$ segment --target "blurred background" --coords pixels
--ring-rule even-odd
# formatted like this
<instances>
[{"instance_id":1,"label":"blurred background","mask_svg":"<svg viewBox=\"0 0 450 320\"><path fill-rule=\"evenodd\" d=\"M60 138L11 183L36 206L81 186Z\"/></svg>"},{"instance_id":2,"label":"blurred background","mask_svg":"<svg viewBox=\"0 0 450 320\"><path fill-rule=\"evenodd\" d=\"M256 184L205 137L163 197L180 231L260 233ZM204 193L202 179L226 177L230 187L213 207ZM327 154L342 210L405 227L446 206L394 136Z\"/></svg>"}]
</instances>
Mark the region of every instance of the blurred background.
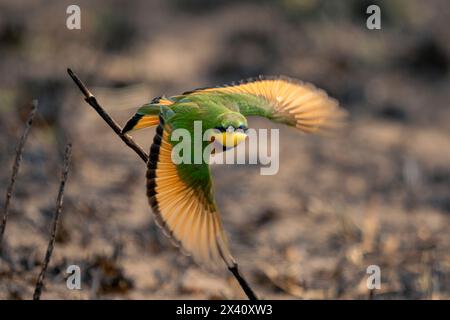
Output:
<instances>
[{"instance_id":1,"label":"blurred background","mask_svg":"<svg viewBox=\"0 0 450 320\"><path fill-rule=\"evenodd\" d=\"M0 299L30 299L47 245L58 186L64 144L73 141L73 160L55 249L47 275L43 299L146 299L161 298L237 299L246 298L229 273L207 273L177 251L156 227L145 194L145 166L139 158L119 140L86 103L65 70L70 66L95 94L102 105L122 125L137 107L159 95L172 95L201 86L215 85L261 74L282 74L308 81L328 91L351 114L349 127L335 138L307 136L282 126L280 133L280 172L274 176L260 176L258 166L213 166L215 191L234 255L258 296L268 299L366 299L371 295L366 285L366 268L373 263L381 268L381 289L371 293L374 299L450 299L450 144L449 73L450 39L448 25L450 10L446 0L420 1L401 0L379 1L270 0L255 1L160 0L144 1L76 1L81 9L81 30L66 29L66 8L74 1L0 1L0 204L2 209L14 155L32 99L39 99L39 110L25 148L4 240L5 249L0 260ZM65 268L74 263L82 269L82 291L67 290ZM381 7L381 30L366 29L366 7L372 3ZM132 134L147 151L153 138L154 128ZM251 119L251 127L278 127L263 119Z\"/></svg>"}]
</instances>

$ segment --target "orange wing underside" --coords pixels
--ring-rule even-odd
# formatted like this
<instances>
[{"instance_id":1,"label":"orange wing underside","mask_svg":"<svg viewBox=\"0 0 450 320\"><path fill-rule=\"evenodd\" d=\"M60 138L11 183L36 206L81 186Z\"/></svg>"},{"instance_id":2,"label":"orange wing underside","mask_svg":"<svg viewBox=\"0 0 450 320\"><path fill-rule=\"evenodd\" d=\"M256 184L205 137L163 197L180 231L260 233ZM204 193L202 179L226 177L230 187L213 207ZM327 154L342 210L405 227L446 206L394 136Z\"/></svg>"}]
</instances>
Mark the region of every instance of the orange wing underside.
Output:
<instances>
[{"instance_id":1,"label":"orange wing underside","mask_svg":"<svg viewBox=\"0 0 450 320\"><path fill-rule=\"evenodd\" d=\"M219 214L214 206L210 205L201 191L191 187L180 179L176 165L172 161L171 156L172 146L169 140L170 130L160 122L151 150L150 160L148 164L147 179L147 194L159 225L171 239L187 253L192 255L195 260L209 266L219 266L225 259L226 265L231 266L234 261L228 249Z\"/></svg>"}]
</instances>

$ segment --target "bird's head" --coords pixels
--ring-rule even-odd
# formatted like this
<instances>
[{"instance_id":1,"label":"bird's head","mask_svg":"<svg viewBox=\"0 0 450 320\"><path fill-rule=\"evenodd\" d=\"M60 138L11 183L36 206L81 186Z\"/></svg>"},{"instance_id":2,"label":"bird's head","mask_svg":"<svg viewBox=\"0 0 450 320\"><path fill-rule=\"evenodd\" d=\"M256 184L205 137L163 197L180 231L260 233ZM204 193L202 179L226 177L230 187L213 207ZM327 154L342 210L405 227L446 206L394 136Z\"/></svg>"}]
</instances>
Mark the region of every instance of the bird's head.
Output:
<instances>
[{"instance_id":1,"label":"bird's head","mask_svg":"<svg viewBox=\"0 0 450 320\"><path fill-rule=\"evenodd\" d=\"M246 133L247 129L247 121L245 117L241 114L236 112L229 112L219 116L217 120L217 125L213 128L215 129L211 136L211 140L218 142L225 148L233 148L246 139L247 135Z\"/></svg>"}]
</instances>

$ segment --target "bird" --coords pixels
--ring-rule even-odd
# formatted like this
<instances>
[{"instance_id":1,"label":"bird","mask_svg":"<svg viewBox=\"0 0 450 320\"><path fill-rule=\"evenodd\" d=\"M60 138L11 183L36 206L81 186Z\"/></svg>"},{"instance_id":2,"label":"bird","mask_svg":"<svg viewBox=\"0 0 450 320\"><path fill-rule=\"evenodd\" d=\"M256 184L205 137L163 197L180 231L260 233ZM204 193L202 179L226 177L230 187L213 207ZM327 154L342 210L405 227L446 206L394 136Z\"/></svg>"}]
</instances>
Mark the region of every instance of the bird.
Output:
<instances>
[{"instance_id":1,"label":"bird","mask_svg":"<svg viewBox=\"0 0 450 320\"><path fill-rule=\"evenodd\" d=\"M304 133L325 133L344 124L347 112L341 107L336 99L332 98L324 91L309 83L285 76L259 76L217 86L199 88L169 97L161 96L144 105L128 120L123 128L122 133L127 133L134 130L156 126L156 132L151 145L146 175L147 196L157 224L168 237L185 253L192 256L198 264L213 268L224 264L228 267L235 265L235 260L230 251L227 237L224 231L219 210L214 197L210 167L207 162L195 163L173 163L171 156L173 149L178 142L172 141L171 136L174 130L182 128L192 133L195 121L202 121L202 130L215 129L211 139L203 144L201 148L212 142L221 144L225 151L235 146L245 140L248 127L247 116L259 116L295 128Z\"/></svg>"}]
</instances>

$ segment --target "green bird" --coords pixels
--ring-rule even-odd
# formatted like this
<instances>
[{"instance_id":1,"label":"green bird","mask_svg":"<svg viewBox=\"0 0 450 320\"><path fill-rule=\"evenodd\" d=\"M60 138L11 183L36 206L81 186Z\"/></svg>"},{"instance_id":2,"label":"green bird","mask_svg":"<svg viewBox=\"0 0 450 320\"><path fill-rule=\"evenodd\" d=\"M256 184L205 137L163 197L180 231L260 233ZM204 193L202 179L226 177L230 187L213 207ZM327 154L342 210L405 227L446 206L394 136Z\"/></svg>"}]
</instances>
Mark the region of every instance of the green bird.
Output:
<instances>
[{"instance_id":1,"label":"green bird","mask_svg":"<svg viewBox=\"0 0 450 320\"><path fill-rule=\"evenodd\" d=\"M210 141L203 142L200 148L204 148L214 140L219 142L225 148L232 148L245 139L248 126L247 116L261 116L296 128L305 133L313 133L333 128L342 123L345 113L336 100L331 98L323 91L310 84L282 76L268 77L260 76L217 87L201 88L171 97L157 97L148 104L143 105L125 125L123 132L157 125L156 133L151 146L147 174L147 195L158 224L173 241L199 263L210 266L220 265L224 261L228 267L232 267L235 261L230 252L213 192L210 169L208 162L175 164L172 160L171 154L178 141L173 141L171 136L175 129L183 128L193 134L194 121L202 121L202 130L215 129Z\"/></svg>"}]
</instances>

